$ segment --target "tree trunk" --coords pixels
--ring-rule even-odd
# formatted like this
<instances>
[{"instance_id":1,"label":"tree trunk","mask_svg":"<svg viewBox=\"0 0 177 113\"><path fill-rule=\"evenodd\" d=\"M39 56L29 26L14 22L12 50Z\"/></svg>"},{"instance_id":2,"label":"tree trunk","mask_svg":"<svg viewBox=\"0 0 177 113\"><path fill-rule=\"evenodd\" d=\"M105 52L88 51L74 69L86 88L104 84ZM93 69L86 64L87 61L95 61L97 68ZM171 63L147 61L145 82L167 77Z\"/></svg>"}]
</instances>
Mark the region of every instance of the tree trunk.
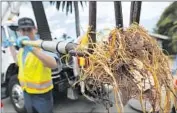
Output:
<instances>
[{"instance_id":1,"label":"tree trunk","mask_svg":"<svg viewBox=\"0 0 177 113\"><path fill-rule=\"evenodd\" d=\"M79 37L80 35L80 25L79 12L78 1L74 1L74 5L75 13L75 20L76 32L76 36Z\"/></svg>"},{"instance_id":2,"label":"tree trunk","mask_svg":"<svg viewBox=\"0 0 177 113\"><path fill-rule=\"evenodd\" d=\"M138 23L139 25L140 17L141 7L142 1L132 1L131 3L130 16L130 25L134 22Z\"/></svg>"},{"instance_id":3,"label":"tree trunk","mask_svg":"<svg viewBox=\"0 0 177 113\"><path fill-rule=\"evenodd\" d=\"M31 1L32 6L35 17L37 24L38 28L38 32L40 36L41 39L44 40L52 40L51 33L49 29L48 21L47 20L44 9L42 2L43 1Z\"/></svg>"},{"instance_id":4,"label":"tree trunk","mask_svg":"<svg viewBox=\"0 0 177 113\"><path fill-rule=\"evenodd\" d=\"M117 28L123 28L123 21L122 8L121 1L114 1L115 17L116 25Z\"/></svg>"},{"instance_id":5,"label":"tree trunk","mask_svg":"<svg viewBox=\"0 0 177 113\"><path fill-rule=\"evenodd\" d=\"M91 27L89 33L90 38L89 39L90 45L89 43L89 48L93 48L94 44L90 43L92 42L95 43L96 41L96 17L97 9L96 11L97 5L96 1L90 1L89 4L89 26Z\"/></svg>"}]
</instances>

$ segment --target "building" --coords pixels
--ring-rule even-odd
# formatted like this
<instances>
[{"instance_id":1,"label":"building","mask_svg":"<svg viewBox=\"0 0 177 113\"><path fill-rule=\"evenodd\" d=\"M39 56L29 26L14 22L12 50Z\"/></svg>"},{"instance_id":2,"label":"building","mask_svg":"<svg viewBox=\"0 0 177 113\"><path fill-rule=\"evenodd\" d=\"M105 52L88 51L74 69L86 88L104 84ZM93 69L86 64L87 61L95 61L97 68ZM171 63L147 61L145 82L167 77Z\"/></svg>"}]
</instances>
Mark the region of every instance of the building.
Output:
<instances>
[{"instance_id":1,"label":"building","mask_svg":"<svg viewBox=\"0 0 177 113\"><path fill-rule=\"evenodd\" d=\"M162 49L162 42L170 39L168 36L166 36L154 33L149 33L150 36L156 39L159 44L159 45Z\"/></svg>"}]
</instances>

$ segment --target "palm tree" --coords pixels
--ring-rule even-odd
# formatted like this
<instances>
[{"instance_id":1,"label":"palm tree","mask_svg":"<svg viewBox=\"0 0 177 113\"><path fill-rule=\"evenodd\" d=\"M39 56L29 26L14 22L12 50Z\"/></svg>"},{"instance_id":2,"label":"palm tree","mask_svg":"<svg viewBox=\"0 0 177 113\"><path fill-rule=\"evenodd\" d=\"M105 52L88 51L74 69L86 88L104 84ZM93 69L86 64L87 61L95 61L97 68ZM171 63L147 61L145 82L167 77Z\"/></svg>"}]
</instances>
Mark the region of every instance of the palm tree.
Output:
<instances>
[{"instance_id":1,"label":"palm tree","mask_svg":"<svg viewBox=\"0 0 177 113\"><path fill-rule=\"evenodd\" d=\"M45 13L44 8L42 2L43 1L31 1L32 6L35 17L37 24L38 28L38 32L40 36L41 39L46 40L52 40L52 39L48 23Z\"/></svg>"},{"instance_id":2,"label":"palm tree","mask_svg":"<svg viewBox=\"0 0 177 113\"><path fill-rule=\"evenodd\" d=\"M51 4L54 5L56 4L56 9L59 10L60 10L60 5L62 5L62 10L63 12L66 7L66 14L67 16L69 12L72 13L73 11L73 7L74 5L75 17L75 21L76 31L76 35L77 37L80 36L80 24L79 15L79 11L78 2L80 1L65 1L67 2L63 1L50 1ZM81 0L80 3L83 9L83 3Z\"/></svg>"},{"instance_id":3,"label":"palm tree","mask_svg":"<svg viewBox=\"0 0 177 113\"><path fill-rule=\"evenodd\" d=\"M74 5L75 13L75 19L76 33L77 37L81 36L80 35L80 25L79 12L78 1L74 1Z\"/></svg>"},{"instance_id":4,"label":"palm tree","mask_svg":"<svg viewBox=\"0 0 177 113\"><path fill-rule=\"evenodd\" d=\"M139 24L140 18L141 7L142 1L132 1L131 3L130 16L130 25L135 22Z\"/></svg>"},{"instance_id":5,"label":"palm tree","mask_svg":"<svg viewBox=\"0 0 177 113\"><path fill-rule=\"evenodd\" d=\"M123 21L122 8L121 1L114 1L115 17L116 23L116 27L119 28L123 28Z\"/></svg>"}]
</instances>

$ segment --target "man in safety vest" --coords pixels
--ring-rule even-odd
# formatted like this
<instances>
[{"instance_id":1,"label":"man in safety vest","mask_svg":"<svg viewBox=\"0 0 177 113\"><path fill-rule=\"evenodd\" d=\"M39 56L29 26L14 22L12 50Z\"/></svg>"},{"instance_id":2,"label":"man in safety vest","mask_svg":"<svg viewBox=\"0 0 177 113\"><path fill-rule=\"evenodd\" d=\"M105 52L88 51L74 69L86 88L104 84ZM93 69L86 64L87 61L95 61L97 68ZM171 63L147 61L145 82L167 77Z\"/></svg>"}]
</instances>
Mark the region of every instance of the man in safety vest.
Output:
<instances>
[{"instance_id":1,"label":"man in safety vest","mask_svg":"<svg viewBox=\"0 0 177 113\"><path fill-rule=\"evenodd\" d=\"M56 54L50 54L45 51L41 50L41 49L30 46L24 46L22 45L22 41L27 40L39 40L39 36L38 38L36 34L37 31L34 23L32 19L28 18L25 17L18 20L18 29L20 33L22 36L17 38L16 45L21 48L17 54L15 49L9 41L6 42L6 45L9 46L14 59L19 67L19 69L18 78L21 86L24 92L25 107L28 113L34 113L33 108L39 113L53 113L52 108L53 110L53 99L52 92L53 86L51 74L51 69L53 68L57 68L57 56L54 55Z\"/></svg>"}]
</instances>

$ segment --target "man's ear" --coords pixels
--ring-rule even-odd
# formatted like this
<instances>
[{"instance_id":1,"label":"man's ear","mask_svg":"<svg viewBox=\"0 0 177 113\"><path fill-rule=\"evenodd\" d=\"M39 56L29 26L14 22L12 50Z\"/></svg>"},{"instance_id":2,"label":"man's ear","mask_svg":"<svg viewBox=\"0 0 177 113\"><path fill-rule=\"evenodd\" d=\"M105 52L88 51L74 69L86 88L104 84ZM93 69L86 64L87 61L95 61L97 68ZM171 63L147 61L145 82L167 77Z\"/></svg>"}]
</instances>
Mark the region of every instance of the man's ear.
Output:
<instances>
[{"instance_id":1,"label":"man's ear","mask_svg":"<svg viewBox=\"0 0 177 113\"><path fill-rule=\"evenodd\" d=\"M35 33L39 32L38 31L38 30L35 26Z\"/></svg>"}]
</instances>

